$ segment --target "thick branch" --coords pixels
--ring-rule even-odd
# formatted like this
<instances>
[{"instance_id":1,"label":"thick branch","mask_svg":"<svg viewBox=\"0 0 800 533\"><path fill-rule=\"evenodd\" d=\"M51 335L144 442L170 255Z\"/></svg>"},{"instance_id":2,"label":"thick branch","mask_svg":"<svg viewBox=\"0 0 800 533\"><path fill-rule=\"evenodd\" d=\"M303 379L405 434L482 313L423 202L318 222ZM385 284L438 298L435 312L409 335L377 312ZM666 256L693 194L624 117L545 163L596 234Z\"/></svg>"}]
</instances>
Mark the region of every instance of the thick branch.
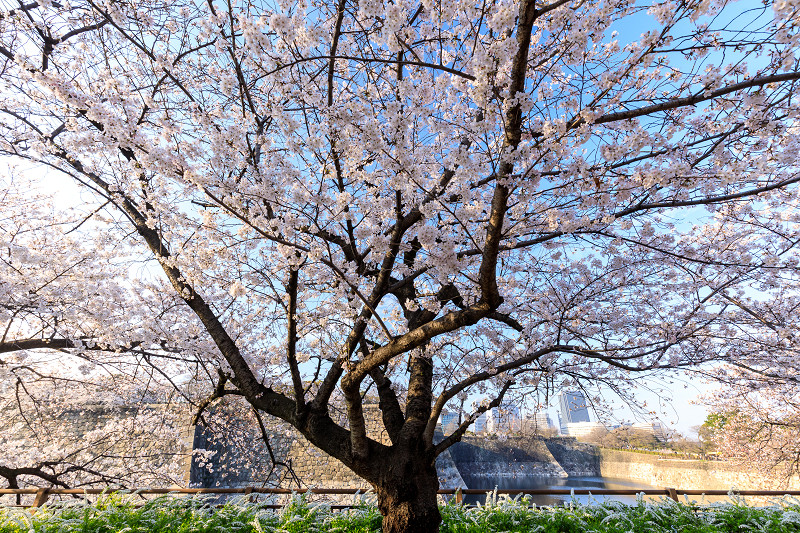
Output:
<instances>
[{"instance_id":1,"label":"thick branch","mask_svg":"<svg viewBox=\"0 0 800 533\"><path fill-rule=\"evenodd\" d=\"M396 356L421 346L437 336L476 323L490 311L488 307L484 302L480 302L463 310L451 312L438 319L426 323L389 342L385 345L371 352L368 357L354 365L352 369L342 380L342 388L351 388L358 385L373 368L384 364Z\"/></svg>"},{"instance_id":2,"label":"thick branch","mask_svg":"<svg viewBox=\"0 0 800 533\"><path fill-rule=\"evenodd\" d=\"M492 312L503 302L497 284L496 272L499 250L510 191L505 182L513 172L513 162L503 162L500 167L491 205L486 236L479 273L479 282L481 290L481 300L487 303ZM524 0L520 6L517 33L518 50L512 64L509 95L512 99L524 92L527 72L528 55L536 12L534 0ZM509 108L506 114L506 131L503 152L509 156L518 148L522 135L522 106L517 102Z\"/></svg>"},{"instance_id":3,"label":"thick branch","mask_svg":"<svg viewBox=\"0 0 800 533\"><path fill-rule=\"evenodd\" d=\"M301 415L305 410L304 390L296 357L297 335L297 310L298 282L299 270L292 268L290 272L289 282L287 286L287 292L289 297L288 308L287 349L287 359L290 369L295 397L296 415Z\"/></svg>"},{"instance_id":4,"label":"thick branch","mask_svg":"<svg viewBox=\"0 0 800 533\"><path fill-rule=\"evenodd\" d=\"M693 105L748 88L759 87L769 84L787 81L800 80L800 72L791 72L755 78L741 82L711 91L706 91L688 97L672 99L661 103L630 110L612 113L595 118L592 122L596 124L601 124L636 118L654 113ZM571 126L576 127L585 123L585 119L580 119Z\"/></svg>"},{"instance_id":5,"label":"thick branch","mask_svg":"<svg viewBox=\"0 0 800 533\"><path fill-rule=\"evenodd\" d=\"M762 186L731 194L681 201L673 201L638 204L629 208L620 211L614 214L615 218L646 210L662 208L687 207L701 205L706 205L737 200L779 189L800 182L800 176L791 178L768 185Z\"/></svg>"},{"instance_id":6,"label":"thick branch","mask_svg":"<svg viewBox=\"0 0 800 533\"><path fill-rule=\"evenodd\" d=\"M16 481L19 476L26 476L37 477L49 483L54 486L59 486L63 488L69 488L71 487L59 479L59 474L50 473L45 471L40 467L8 467L0 464L0 476L7 480L10 488L19 488L11 486L17 484ZM78 467L73 467L69 471L75 471Z\"/></svg>"},{"instance_id":7,"label":"thick branch","mask_svg":"<svg viewBox=\"0 0 800 533\"><path fill-rule=\"evenodd\" d=\"M423 436L431 412L433 369L433 362L430 358L412 356L409 366L410 375L408 389L406 407L406 419L401 432L401 440L416 440ZM432 444L432 441L423 441L426 446Z\"/></svg>"},{"instance_id":8,"label":"thick branch","mask_svg":"<svg viewBox=\"0 0 800 533\"><path fill-rule=\"evenodd\" d=\"M70 339L18 339L0 343L0 353L6 353L24 350L43 349L64 349L77 347L74 341Z\"/></svg>"},{"instance_id":9,"label":"thick branch","mask_svg":"<svg viewBox=\"0 0 800 533\"><path fill-rule=\"evenodd\" d=\"M380 367L370 370L370 376L375 383L377 387L379 399L379 408L381 409L383 424L392 443L395 443L402 428L404 421L404 416L399 402L397 396L391 387L391 383Z\"/></svg>"},{"instance_id":10,"label":"thick branch","mask_svg":"<svg viewBox=\"0 0 800 533\"><path fill-rule=\"evenodd\" d=\"M168 280L178 294L197 316L233 371L239 388L248 400L262 410L288 421L292 419L296 409L293 401L278 393L261 385L242 356L237 345L229 335L212 309L190 284L172 259L168 248L156 230L151 228L147 217L141 213L130 198L112 187L98 175L85 169L82 163L62 150L54 151L56 156L87 178L105 193L128 218L136 231L157 259ZM131 149L120 147L123 156L130 160L135 158ZM102 126L93 122L95 126L102 130Z\"/></svg>"},{"instance_id":11,"label":"thick branch","mask_svg":"<svg viewBox=\"0 0 800 533\"><path fill-rule=\"evenodd\" d=\"M348 422L350 427L350 438L353 458L357 460L366 458L368 456L369 444L369 440L366 434L366 426L363 411L362 398L358 388L348 388L344 392Z\"/></svg>"},{"instance_id":12,"label":"thick branch","mask_svg":"<svg viewBox=\"0 0 800 533\"><path fill-rule=\"evenodd\" d=\"M341 34L341 30L345 9L345 0L339 0L337 11L337 15L331 47L328 72L328 79L327 102L328 106L332 106L333 102L334 75L336 55L338 44Z\"/></svg>"}]
</instances>

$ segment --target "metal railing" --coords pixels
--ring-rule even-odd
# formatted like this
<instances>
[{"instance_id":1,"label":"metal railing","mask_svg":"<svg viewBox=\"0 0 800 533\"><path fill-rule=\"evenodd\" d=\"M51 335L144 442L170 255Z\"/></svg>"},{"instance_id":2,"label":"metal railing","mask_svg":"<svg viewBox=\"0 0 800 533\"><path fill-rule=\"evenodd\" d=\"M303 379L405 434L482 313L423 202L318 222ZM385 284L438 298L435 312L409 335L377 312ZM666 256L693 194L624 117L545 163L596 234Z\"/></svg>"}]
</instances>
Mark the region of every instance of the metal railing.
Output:
<instances>
[{"instance_id":1,"label":"metal railing","mask_svg":"<svg viewBox=\"0 0 800 533\"><path fill-rule=\"evenodd\" d=\"M176 488L106 489L93 488L81 489L33 488L27 489L0 489L0 495L35 495L32 504L18 506L26 508L42 506L53 495L69 495L76 496L108 494L121 492L126 494L149 495L185 494L190 495L208 494L248 496L252 502L260 494L273 495L311 494L316 495L354 495L367 493L370 489L346 488L335 489L331 488L287 489L250 487L234 488ZM492 491L484 489L438 489L438 495L453 496L457 502L462 502L465 495L484 495L491 492L501 495L560 496L581 495L604 496L663 496L679 502L679 496L726 496L732 493L741 496L800 496L800 490L753 490L681 489L667 487L648 489L501 489ZM354 504L348 505L330 505L335 509L352 508ZM265 504L267 508L282 508L283 504Z\"/></svg>"}]
</instances>

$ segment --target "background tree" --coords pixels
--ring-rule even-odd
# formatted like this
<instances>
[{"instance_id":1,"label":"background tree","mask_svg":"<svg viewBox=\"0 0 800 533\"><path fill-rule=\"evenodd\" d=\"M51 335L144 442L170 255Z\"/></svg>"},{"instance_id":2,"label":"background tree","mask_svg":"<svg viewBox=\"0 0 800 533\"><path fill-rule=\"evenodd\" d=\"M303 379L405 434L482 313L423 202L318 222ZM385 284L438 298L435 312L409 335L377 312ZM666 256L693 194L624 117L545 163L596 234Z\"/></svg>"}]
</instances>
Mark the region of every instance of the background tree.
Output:
<instances>
[{"instance_id":1,"label":"background tree","mask_svg":"<svg viewBox=\"0 0 800 533\"><path fill-rule=\"evenodd\" d=\"M789 287L780 290L771 290L773 298L767 298L763 292L749 291L728 299L739 311L742 318L741 327L751 331L757 328L773 333L761 337L753 346L754 356L745 360L734 360L732 364L714 369L713 376L720 387L704 399L710 413L700 430L703 439L721 457L743 464L756 465L760 470L780 474L785 482L800 472L798 438L800 434L800 391L797 386L800 373L797 356L797 325L793 318L799 303L796 293Z\"/></svg>"},{"instance_id":2,"label":"background tree","mask_svg":"<svg viewBox=\"0 0 800 533\"><path fill-rule=\"evenodd\" d=\"M776 376L764 381L763 376L742 375L740 371L735 373L739 379L725 387L709 401L710 408L714 409L703 426L704 438L720 457L774 475L786 486L800 473L800 446L797 441L800 436L800 406L796 382L786 383Z\"/></svg>"},{"instance_id":3,"label":"background tree","mask_svg":"<svg viewBox=\"0 0 800 533\"><path fill-rule=\"evenodd\" d=\"M678 432L674 432L668 440L667 447L675 453L700 458L707 458L708 456L709 449L699 437L693 438L682 434Z\"/></svg>"},{"instance_id":4,"label":"background tree","mask_svg":"<svg viewBox=\"0 0 800 533\"><path fill-rule=\"evenodd\" d=\"M663 449L665 445L659 442L653 434L642 429L630 426L623 426L616 428L598 428L588 435L582 440L596 444L603 447L646 450Z\"/></svg>"},{"instance_id":5,"label":"background tree","mask_svg":"<svg viewBox=\"0 0 800 533\"><path fill-rule=\"evenodd\" d=\"M155 307L102 320L124 337L129 319L162 324L170 346L204 347L188 352L216 381L210 400L236 393L258 410L291 423L311 442L375 485L386 532L433 531L439 526L434 458L459 438L480 413L525 390L577 383L628 393L633 376L684 369L709 370L712 362L771 369L792 356L792 327L771 327L755 320L743 297L759 290L759 301L791 321L796 279L798 140L796 3L574 1L408 2L184 2L79 0L59 3L41 1L10 6L0 15L1 153L51 167L45 188L70 178L91 193L104 218L88 229L104 244L98 251L152 260L130 276L148 278L158 266L167 294L155 293ZM444 406L464 391L484 400L449 438L434 442L435 425ZM367 437L361 398L376 389L390 446ZM174 328L168 317L177 298L195 315ZM153 351L162 339L131 330L128 341ZM329 413L340 400L347 420L339 425ZM140 361L158 370L164 362L151 358Z\"/></svg>"},{"instance_id":6,"label":"background tree","mask_svg":"<svg viewBox=\"0 0 800 533\"><path fill-rule=\"evenodd\" d=\"M136 388L125 387L119 377L105 383L96 377L93 384L82 383L77 379L68 379L63 375L53 378L41 373L41 363L35 371L31 365L14 365L6 362L6 368L0 369L4 384L0 389L0 418L4 429L0 439L0 476L9 488L40 486L64 488L77 488L94 485L125 487L184 485L186 465L192 450L185 442L189 405L175 406L169 397L158 399L150 397L144 406L140 396L127 396ZM4 370L9 370L15 380L5 380L9 377Z\"/></svg>"},{"instance_id":7,"label":"background tree","mask_svg":"<svg viewBox=\"0 0 800 533\"><path fill-rule=\"evenodd\" d=\"M706 418L703 424L697 427L696 431L704 452L711 452L715 451L717 438L719 436L728 418L735 413L729 413L711 412Z\"/></svg>"},{"instance_id":8,"label":"background tree","mask_svg":"<svg viewBox=\"0 0 800 533\"><path fill-rule=\"evenodd\" d=\"M52 198L31 191L31 183L18 177L2 180L3 210L0 219L0 422L0 476L10 488L32 485L72 488L101 483L106 486L174 485L184 483L183 457L190 453L182 439L191 419L189 396L197 386L183 386L179 395L169 379L186 371L186 363L191 361L191 345L178 354L165 345L157 329L175 318L151 288L126 281L128 265L115 238L96 241L82 229L96 213L57 209ZM165 322L142 321L142 309L164 313ZM153 356L160 361L155 367L140 364ZM132 330L123 333L108 324L123 324ZM115 254L103 253L109 243L115 247ZM158 352L147 351L148 346L158 346Z\"/></svg>"}]
</instances>

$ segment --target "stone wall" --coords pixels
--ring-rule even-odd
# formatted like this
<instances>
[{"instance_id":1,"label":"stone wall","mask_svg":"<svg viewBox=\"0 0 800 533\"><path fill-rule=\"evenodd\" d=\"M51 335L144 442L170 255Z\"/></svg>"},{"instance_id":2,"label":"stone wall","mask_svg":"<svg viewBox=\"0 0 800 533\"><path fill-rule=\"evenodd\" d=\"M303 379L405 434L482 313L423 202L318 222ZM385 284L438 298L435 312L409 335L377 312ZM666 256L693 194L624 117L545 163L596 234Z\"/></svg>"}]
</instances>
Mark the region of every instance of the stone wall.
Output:
<instances>
[{"instance_id":1,"label":"stone wall","mask_svg":"<svg viewBox=\"0 0 800 533\"><path fill-rule=\"evenodd\" d=\"M314 446L292 427L274 419L265 419L272 455L271 457L260 435L253 434L253 424L243 423L240 428L229 428L223 438L215 437L201 427L195 430L195 449L208 449L215 453L208 467L202 467L198 459L193 460L190 479L193 486L211 487L218 486L236 487L249 486L279 486L285 488L358 488L369 491L370 485L335 458L329 456ZM437 458L440 486L444 488L466 488L448 449ZM390 444L390 440L383 426L378 405L366 404L363 408L368 437L384 444ZM281 465L273 466L272 456Z\"/></svg>"},{"instance_id":2,"label":"stone wall","mask_svg":"<svg viewBox=\"0 0 800 533\"><path fill-rule=\"evenodd\" d=\"M600 458L597 447L590 444L578 442L572 437L553 437L555 438L544 439L544 443L554 459L569 476L600 476Z\"/></svg>"},{"instance_id":3,"label":"stone wall","mask_svg":"<svg viewBox=\"0 0 800 533\"><path fill-rule=\"evenodd\" d=\"M683 460L668 458L647 454L605 449L599 449L600 476L606 477L640 481L658 487L671 487L679 489L701 489L728 490L732 488L758 490L800 489L800 479L796 476L789 480L782 480L778 477L768 475L720 461Z\"/></svg>"},{"instance_id":4,"label":"stone wall","mask_svg":"<svg viewBox=\"0 0 800 533\"><path fill-rule=\"evenodd\" d=\"M40 419L34 419L33 425L25 424L15 409L3 414L11 422L9 430L0 435L0 462L17 466L18 449L38 453L43 460L74 462L78 464L86 463L91 472L74 472L61 480L73 486L96 482L98 478L93 472L100 472L117 478L121 484L158 487L187 484L193 444L193 429L186 423L191 417L191 408L186 404L176 402L167 404L159 403L147 403L123 405L89 404L68 408L40 406L40 412L47 414ZM21 479L22 485L33 484L45 486L49 483L32 476Z\"/></svg>"},{"instance_id":5,"label":"stone wall","mask_svg":"<svg viewBox=\"0 0 800 533\"><path fill-rule=\"evenodd\" d=\"M543 439L534 437L508 437L502 438L465 436L463 440L455 444L449 450L453 460L460 473L465 476L482 476L515 478L527 476L546 477L567 477L567 473L553 456Z\"/></svg>"},{"instance_id":6,"label":"stone wall","mask_svg":"<svg viewBox=\"0 0 800 533\"><path fill-rule=\"evenodd\" d=\"M719 461L681 460L640 453L602 449L567 438L518 437L481 437L466 435L462 441L454 445L437 459L441 488L466 488L463 476L521 477L530 476L553 477L582 476L600 476L641 482L652 486L685 489L800 489L800 478L795 477L787 481ZM359 488L369 490L369 485L338 461L317 449L292 427L265 416L264 420L272 454L264 443L255 420L242 419L232 423L227 418L216 437L201 427L186 427L180 453L162 458L186 472L185 484L208 487L277 486L285 488ZM172 418L191 419L191 413L187 405L146 404L139 406L88 406L64 413L61 422L71 429L66 433L79 440L88 433L116 420L133 418L143 413L170 411ZM368 436L389 445L377 405L364 405ZM201 465L201 456L188 454L189 449L208 449L211 456L206 466ZM32 437L20 434L22 440Z\"/></svg>"}]
</instances>

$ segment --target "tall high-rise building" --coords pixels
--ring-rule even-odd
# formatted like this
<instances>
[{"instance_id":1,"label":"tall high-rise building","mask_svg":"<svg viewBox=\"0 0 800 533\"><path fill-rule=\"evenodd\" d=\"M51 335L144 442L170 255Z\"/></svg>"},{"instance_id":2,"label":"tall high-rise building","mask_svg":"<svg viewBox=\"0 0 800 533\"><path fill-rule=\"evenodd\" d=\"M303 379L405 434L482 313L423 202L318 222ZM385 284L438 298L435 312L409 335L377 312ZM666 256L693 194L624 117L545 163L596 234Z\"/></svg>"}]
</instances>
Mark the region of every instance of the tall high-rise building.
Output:
<instances>
[{"instance_id":1,"label":"tall high-rise building","mask_svg":"<svg viewBox=\"0 0 800 533\"><path fill-rule=\"evenodd\" d=\"M473 425L473 431L478 434L485 434L487 430L487 417L485 412L478 416Z\"/></svg>"},{"instance_id":2,"label":"tall high-rise building","mask_svg":"<svg viewBox=\"0 0 800 533\"><path fill-rule=\"evenodd\" d=\"M441 428L444 435L449 435L453 433L457 429L459 424L458 417L458 413L453 411L445 411L440 415Z\"/></svg>"},{"instance_id":3,"label":"tall high-rise building","mask_svg":"<svg viewBox=\"0 0 800 533\"><path fill-rule=\"evenodd\" d=\"M524 419L523 424L523 431L530 434L545 434L554 429L554 427L549 415L546 411L540 410L528 414Z\"/></svg>"},{"instance_id":4,"label":"tall high-rise building","mask_svg":"<svg viewBox=\"0 0 800 533\"><path fill-rule=\"evenodd\" d=\"M515 405L507 403L503 403L498 407L493 408L488 411L486 430L492 434L507 434L513 432L517 432L521 430L521 420L519 408Z\"/></svg>"},{"instance_id":5,"label":"tall high-rise building","mask_svg":"<svg viewBox=\"0 0 800 533\"><path fill-rule=\"evenodd\" d=\"M567 434L566 427L567 424L582 422L591 422L585 397L581 391L562 391L559 393L560 419L562 434Z\"/></svg>"}]
</instances>

